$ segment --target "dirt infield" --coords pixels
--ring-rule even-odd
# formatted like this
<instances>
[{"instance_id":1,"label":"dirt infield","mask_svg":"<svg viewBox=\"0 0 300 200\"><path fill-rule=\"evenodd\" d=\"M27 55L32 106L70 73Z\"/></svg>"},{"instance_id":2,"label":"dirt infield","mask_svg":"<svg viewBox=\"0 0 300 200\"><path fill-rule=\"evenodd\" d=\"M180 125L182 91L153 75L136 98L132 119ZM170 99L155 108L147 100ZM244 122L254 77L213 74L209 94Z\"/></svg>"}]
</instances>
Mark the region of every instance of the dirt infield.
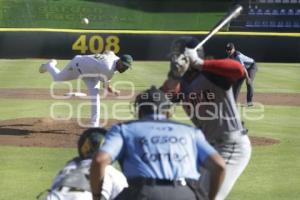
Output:
<instances>
[{"instance_id":1,"label":"dirt infield","mask_svg":"<svg viewBox=\"0 0 300 200\"><path fill-rule=\"evenodd\" d=\"M43 147L76 147L77 142L79 135L86 129L79 126L76 120L64 121L55 121L48 118L21 118L23 119L6 120L0 121L0 145L28 146ZM260 137L250 137L252 145L256 146L271 145L279 143L281 141L270 138ZM113 124L119 122L115 120L110 120L106 127L109 127Z\"/></svg>"},{"instance_id":2,"label":"dirt infield","mask_svg":"<svg viewBox=\"0 0 300 200\"><path fill-rule=\"evenodd\" d=\"M254 101L267 105L273 105L294 106L300 106L300 93L255 93L254 97ZM18 98L27 99L53 99L49 89L8 89L2 88L0 90L1 98L11 98L20 99ZM127 99L124 97L132 96L131 100L135 95L131 95L131 91L122 90L120 97L116 97L111 95L108 95L104 98L108 100L112 100ZM55 91L55 95L64 98L64 94L68 92L67 90L57 89ZM245 93L241 93L239 100L239 102L245 102L246 96L245 98ZM79 97L73 97L70 99L79 99ZM85 90L81 92L88 93ZM80 97L81 99L85 99L85 97Z\"/></svg>"},{"instance_id":3,"label":"dirt infield","mask_svg":"<svg viewBox=\"0 0 300 200\"><path fill-rule=\"evenodd\" d=\"M43 147L75 147L79 136L85 128L79 126L75 119L68 121L56 121L46 118L24 118L18 119L0 121L0 145L34 146ZM256 93L253 101L268 105L299 106L300 106L300 93L291 94L275 93ZM42 100L53 99L49 89L5 89L0 89L1 98L16 99L40 99ZM270 138L258 137L250 137L252 144L256 146L271 145L279 143L281 141ZM131 96L131 100L135 95L130 91L123 90L121 93L121 97L116 97L111 95L105 96L105 99L111 100L126 99L125 96ZM59 89L55 89L55 95L64 98L64 94L70 91ZM106 128L109 128L113 124L117 122L117 120L109 120ZM239 97L239 102L243 103L245 100L245 94L243 93ZM70 97L70 99L87 99L84 97ZM88 122L87 118L84 122ZM81 91L86 93L88 91Z\"/></svg>"},{"instance_id":4,"label":"dirt infield","mask_svg":"<svg viewBox=\"0 0 300 200\"><path fill-rule=\"evenodd\" d=\"M73 119L68 121L63 120L59 121L56 121L49 118L19 118L21 119L6 120L0 121L0 145L30 146L49 147L75 147L79 136L86 128L78 126L77 120ZM119 122L116 120L109 120L107 127L109 127L113 124ZM89 120L81 120L86 123Z\"/></svg>"}]
</instances>

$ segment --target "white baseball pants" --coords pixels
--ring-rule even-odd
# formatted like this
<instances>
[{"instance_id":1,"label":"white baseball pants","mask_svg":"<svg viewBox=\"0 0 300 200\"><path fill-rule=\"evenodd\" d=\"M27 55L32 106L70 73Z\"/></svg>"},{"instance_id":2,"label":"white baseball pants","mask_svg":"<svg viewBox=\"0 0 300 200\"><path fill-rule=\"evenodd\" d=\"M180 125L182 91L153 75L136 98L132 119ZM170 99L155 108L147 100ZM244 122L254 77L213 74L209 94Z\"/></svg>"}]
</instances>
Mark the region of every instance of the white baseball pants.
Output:
<instances>
[{"instance_id":1,"label":"white baseball pants","mask_svg":"<svg viewBox=\"0 0 300 200\"><path fill-rule=\"evenodd\" d=\"M69 62L64 68L65 69L60 70L56 67L54 63L51 62L46 65L47 70L51 75L54 81L68 81L78 79L82 74L81 75L82 71L83 70L78 67L78 63L81 62L82 57L81 56L77 56ZM99 77L89 77L85 76L82 78L88 90L91 101L91 115L90 126L95 127L99 127L100 115L100 108L99 81L100 83Z\"/></svg>"}]
</instances>

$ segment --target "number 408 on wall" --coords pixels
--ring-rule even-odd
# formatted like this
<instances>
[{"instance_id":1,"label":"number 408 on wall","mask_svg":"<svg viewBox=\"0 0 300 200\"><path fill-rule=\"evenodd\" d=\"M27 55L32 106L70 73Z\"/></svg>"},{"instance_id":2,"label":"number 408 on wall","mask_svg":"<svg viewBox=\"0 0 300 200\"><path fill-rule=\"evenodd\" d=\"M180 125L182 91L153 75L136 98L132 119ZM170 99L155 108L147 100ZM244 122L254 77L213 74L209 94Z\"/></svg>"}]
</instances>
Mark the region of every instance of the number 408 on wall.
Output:
<instances>
[{"instance_id":1,"label":"number 408 on wall","mask_svg":"<svg viewBox=\"0 0 300 200\"><path fill-rule=\"evenodd\" d=\"M84 54L88 52L88 51L95 54L97 53L101 53L106 50L110 50L117 54L120 50L119 41L120 41L118 36L110 35L112 36L103 37L99 35L94 35L89 37L86 35L80 35L76 41L72 44L72 50L77 51L78 51L82 54Z\"/></svg>"}]
</instances>

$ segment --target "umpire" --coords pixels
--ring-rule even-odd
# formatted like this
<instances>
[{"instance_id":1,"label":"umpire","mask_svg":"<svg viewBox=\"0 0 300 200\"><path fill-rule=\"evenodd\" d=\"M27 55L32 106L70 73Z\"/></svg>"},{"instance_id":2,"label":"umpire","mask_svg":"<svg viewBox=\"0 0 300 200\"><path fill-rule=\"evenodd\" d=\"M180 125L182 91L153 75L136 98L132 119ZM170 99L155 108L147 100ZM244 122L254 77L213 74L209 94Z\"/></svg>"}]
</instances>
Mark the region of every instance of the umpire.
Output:
<instances>
[{"instance_id":1,"label":"umpire","mask_svg":"<svg viewBox=\"0 0 300 200\"><path fill-rule=\"evenodd\" d=\"M224 161L216 151L205 139L203 134L200 130L187 125L167 120L170 116L169 110L171 105L164 93L154 87L152 87L137 96L135 102L135 106L139 119L135 121L114 125L107 134L104 143L94 158L91 167L91 186L94 200L99 200L99 189L102 183L104 174L104 168L117 158L122 164L123 173L128 180L129 186L115 199L138 200L163 200L167 199L178 200L188 199L190 200L214 198L223 180L225 172L225 165ZM210 184L211 188L207 197L201 191L197 182L200 176L199 170L202 165L211 171L212 180Z\"/></svg>"},{"instance_id":2,"label":"umpire","mask_svg":"<svg viewBox=\"0 0 300 200\"><path fill-rule=\"evenodd\" d=\"M233 86L233 91L236 102L237 101L240 91L242 85L245 79L246 78L247 94L247 106L249 107L253 106L253 98L254 90L253 83L257 70L257 68L255 60L247 56L236 50L236 49L233 43L228 43L225 48L227 54L229 58L236 60L242 64L245 68L245 73L246 77L240 79Z\"/></svg>"}]
</instances>

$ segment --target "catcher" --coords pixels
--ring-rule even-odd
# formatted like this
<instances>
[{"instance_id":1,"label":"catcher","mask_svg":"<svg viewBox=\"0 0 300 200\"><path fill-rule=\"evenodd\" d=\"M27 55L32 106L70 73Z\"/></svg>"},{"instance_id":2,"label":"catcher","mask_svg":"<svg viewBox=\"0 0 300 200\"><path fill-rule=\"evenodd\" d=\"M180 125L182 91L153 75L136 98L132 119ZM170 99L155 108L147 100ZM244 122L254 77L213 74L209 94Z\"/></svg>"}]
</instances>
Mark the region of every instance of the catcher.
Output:
<instances>
[{"instance_id":1,"label":"catcher","mask_svg":"<svg viewBox=\"0 0 300 200\"><path fill-rule=\"evenodd\" d=\"M64 168L58 173L53 182L52 186L44 200L92 200L92 195L90 191L89 177L90 175L89 171L93 155L97 152L99 147L103 142L106 130L102 128L90 128L83 132L79 139L78 144L78 150L79 156L72 159L73 160L68 161ZM124 188L128 186L125 176L119 171L114 168L114 167L110 165L105 168L105 174L104 181L102 189L101 200L111 200L115 198Z\"/></svg>"}]
</instances>

